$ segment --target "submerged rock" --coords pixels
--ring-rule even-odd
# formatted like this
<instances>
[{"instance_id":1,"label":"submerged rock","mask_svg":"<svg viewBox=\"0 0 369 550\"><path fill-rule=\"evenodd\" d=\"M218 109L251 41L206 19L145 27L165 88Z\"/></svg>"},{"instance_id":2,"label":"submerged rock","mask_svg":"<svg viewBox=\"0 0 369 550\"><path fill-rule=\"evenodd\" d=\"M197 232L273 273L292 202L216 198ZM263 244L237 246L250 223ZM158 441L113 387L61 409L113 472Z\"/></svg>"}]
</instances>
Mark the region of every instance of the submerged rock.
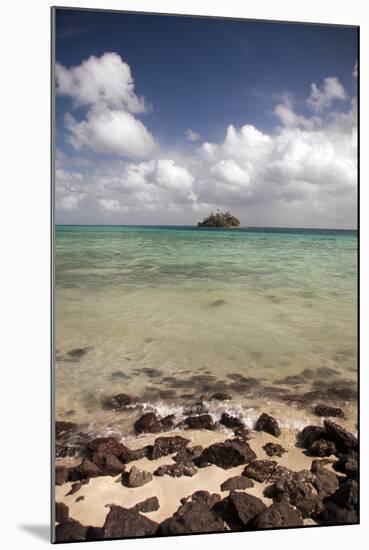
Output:
<instances>
[{"instance_id":1,"label":"submerged rock","mask_svg":"<svg viewBox=\"0 0 369 550\"><path fill-rule=\"evenodd\" d=\"M236 438L231 440L227 440L222 443L216 443L204 449L200 457L194 461L197 466L202 467L206 466L209 464L214 464L224 469L227 469L247 463L256 458L256 454L250 447L248 443L240 439Z\"/></svg>"},{"instance_id":2,"label":"submerged rock","mask_svg":"<svg viewBox=\"0 0 369 550\"><path fill-rule=\"evenodd\" d=\"M89 352L92 348L89 346L82 348L75 348L67 352L68 356L72 358L73 359L78 360L80 359Z\"/></svg>"},{"instance_id":3,"label":"submerged rock","mask_svg":"<svg viewBox=\"0 0 369 550\"><path fill-rule=\"evenodd\" d=\"M180 436L172 436L168 437L162 437L156 438L151 452L148 457L154 460L160 457L172 454L182 449L187 446L190 440L184 438Z\"/></svg>"},{"instance_id":4,"label":"submerged rock","mask_svg":"<svg viewBox=\"0 0 369 550\"><path fill-rule=\"evenodd\" d=\"M268 433L276 437L278 437L281 433L278 423L274 418L266 413L263 413L256 422L255 427L255 431L263 431Z\"/></svg>"},{"instance_id":5,"label":"submerged rock","mask_svg":"<svg viewBox=\"0 0 369 550\"><path fill-rule=\"evenodd\" d=\"M168 475L172 477L179 477L184 476L191 477L197 473L197 470L193 463L174 463L176 464L163 465L156 469L154 473L155 476L161 476Z\"/></svg>"},{"instance_id":6,"label":"submerged rock","mask_svg":"<svg viewBox=\"0 0 369 550\"><path fill-rule=\"evenodd\" d=\"M134 427L137 434L146 433L157 433L162 431L162 427L160 419L158 418L156 414L152 412L149 412L142 415L135 423Z\"/></svg>"},{"instance_id":7,"label":"submerged rock","mask_svg":"<svg viewBox=\"0 0 369 550\"><path fill-rule=\"evenodd\" d=\"M137 404L138 399L135 397L131 395L123 393L122 393L111 397L111 398L110 402L112 407L116 409L125 409L132 406Z\"/></svg>"},{"instance_id":8,"label":"submerged rock","mask_svg":"<svg viewBox=\"0 0 369 550\"><path fill-rule=\"evenodd\" d=\"M247 477L243 475L239 475L230 478L223 482L220 488L222 492L223 491L243 490L254 486L253 481Z\"/></svg>"},{"instance_id":9,"label":"submerged rock","mask_svg":"<svg viewBox=\"0 0 369 550\"><path fill-rule=\"evenodd\" d=\"M124 538L146 536L151 536L155 535L158 529L158 524L139 513L136 507L128 509L114 505L110 505L110 510L106 517L102 530L103 534L103 538L107 539L114 538Z\"/></svg>"},{"instance_id":10,"label":"submerged rock","mask_svg":"<svg viewBox=\"0 0 369 550\"><path fill-rule=\"evenodd\" d=\"M219 495L211 495L206 491L198 491L186 499L182 499L182 504L171 518L166 519L161 523L159 533L161 535L176 535L194 533L205 533L220 532L225 530L224 522L220 516L213 509L214 503L220 498Z\"/></svg>"},{"instance_id":11,"label":"submerged rock","mask_svg":"<svg viewBox=\"0 0 369 550\"><path fill-rule=\"evenodd\" d=\"M220 401L228 401L232 400L232 396L229 394L225 392L216 392L210 397L210 401L215 401L213 400Z\"/></svg>"},{"instance_id":12,"label":"submerged rock","mask_svg":"<svg viewBox=\"0 0 369 550\"><path fill-rule=\"evenodd\" d=\"M344 417L344 413L342 409L324 405L325 404L319 404L314 407L314 412L317 416L324 417L338 417L342 418Z\"/></svg>"},{"instance_id":13,"label":"submerged rock","mask_svg":"<svg viewBox=\"0 0 369 550\"><path fill-rule=\"evenodd\" d=\"M122 443L122 450L120 454L119 455L119 460L125 464L139 459L147 457L150 452L152 448L152 446L146 446L142 448L136 449L130 449L124 445Z\"/></svg>"},{"instance_id":14,"label":"submerged rock","mask_svg":"<svg viewBox=\"0 0 369 550\"><path fill-rule=\"evenodd\" d=\"M264 450L268 456L273 457L271 456L276 456L281 457L283 453L287 452L281 445L271 442L267 442L263 447Z\"/></svg>"}]
</instances>

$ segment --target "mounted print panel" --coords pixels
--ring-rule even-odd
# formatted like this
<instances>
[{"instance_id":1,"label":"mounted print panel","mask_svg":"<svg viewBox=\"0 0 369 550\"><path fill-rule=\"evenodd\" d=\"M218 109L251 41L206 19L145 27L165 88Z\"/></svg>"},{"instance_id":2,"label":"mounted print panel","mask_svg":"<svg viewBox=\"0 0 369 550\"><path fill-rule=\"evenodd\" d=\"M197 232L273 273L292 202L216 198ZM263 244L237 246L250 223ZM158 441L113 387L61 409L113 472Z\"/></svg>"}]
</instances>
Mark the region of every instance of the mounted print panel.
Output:
<instances>
[{"instance_id":1,"label":"mounted print panel","mask_svg":"<svg viewBox=\"0 0 369 550\"><path fill-rule=\"evenodd\" d=\"M53 191L54 195L53 422L53 460L52 517L54 542L154 537L358 523L358 480L357 227L358 143L357 139L358 27L121 12L54 7L53 12Z\"/></svg>"}]
</instances>

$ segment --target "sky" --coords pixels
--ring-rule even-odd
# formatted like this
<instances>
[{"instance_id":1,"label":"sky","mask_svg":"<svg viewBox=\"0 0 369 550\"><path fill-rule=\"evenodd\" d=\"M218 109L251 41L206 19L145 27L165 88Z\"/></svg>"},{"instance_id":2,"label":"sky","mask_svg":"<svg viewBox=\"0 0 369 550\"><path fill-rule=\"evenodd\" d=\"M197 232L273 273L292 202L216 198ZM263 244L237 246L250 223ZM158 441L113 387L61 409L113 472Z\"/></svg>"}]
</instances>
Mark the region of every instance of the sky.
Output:
<instances>
[{"instance_id":1,"label":"sky","mask_svg":"<svg viewBox=\"0 0 369 550\"><path fill-rule=\"evenodd\" d=\"M283 227L356 228L357 219L357 30L353 27L275 23L240 20L135 14L114 12L56 9L56 55L55 78L56 103L55 200L56 222L60 224L80 224L195 225L213 210L229 210L240 219L242 226Z\"/></svg>"}]
</instances>

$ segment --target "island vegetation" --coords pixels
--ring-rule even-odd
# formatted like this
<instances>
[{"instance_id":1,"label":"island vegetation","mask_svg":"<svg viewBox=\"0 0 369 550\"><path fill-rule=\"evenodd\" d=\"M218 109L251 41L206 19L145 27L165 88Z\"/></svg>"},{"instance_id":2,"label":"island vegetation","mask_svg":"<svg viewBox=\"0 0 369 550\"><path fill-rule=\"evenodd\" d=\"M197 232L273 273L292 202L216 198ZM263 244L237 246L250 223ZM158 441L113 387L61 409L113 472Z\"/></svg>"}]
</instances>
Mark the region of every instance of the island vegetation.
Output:
<instances>
[{"instance_id":1,"label":"island vegetation","mask_svg":"<svg viewBox=\"0 0 369 550\"><path fill-rule=\"evenodd\" d=\"M235 227L240 227L240 221L228 211L222 212L218 209L216 213L211 212L209 216L205 218L202 222L198 222L198 227L224 227L228 228Z\"/></svg>"}]
</instances>

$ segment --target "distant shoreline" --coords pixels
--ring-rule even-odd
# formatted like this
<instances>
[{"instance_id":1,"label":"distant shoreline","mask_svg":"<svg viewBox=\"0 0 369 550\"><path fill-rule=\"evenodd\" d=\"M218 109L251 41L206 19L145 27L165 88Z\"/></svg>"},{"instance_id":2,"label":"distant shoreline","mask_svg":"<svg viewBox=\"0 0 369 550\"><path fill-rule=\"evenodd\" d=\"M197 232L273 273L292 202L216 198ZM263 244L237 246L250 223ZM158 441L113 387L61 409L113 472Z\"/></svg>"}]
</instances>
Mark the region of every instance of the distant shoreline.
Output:
<instances>
[{"instance_id":1,"label":"distant shoreline","mask_svg":"<svg viewBox=\"0 0 369 550\"><path fill-rule=\"evenodd\" d=\"M75 223L65 224L57 223L54 228L63 227L131 227L164 228L191 229L208 230L241 229L254 230L279 231L277 230L286 231L328 231L351 232L359 233L357 228L330 228L308 227L290 227L268 226L244 226L222 227L199 227L196 225L185 225L147 224L79 224Z\"/></svg>"}]
</instances>

